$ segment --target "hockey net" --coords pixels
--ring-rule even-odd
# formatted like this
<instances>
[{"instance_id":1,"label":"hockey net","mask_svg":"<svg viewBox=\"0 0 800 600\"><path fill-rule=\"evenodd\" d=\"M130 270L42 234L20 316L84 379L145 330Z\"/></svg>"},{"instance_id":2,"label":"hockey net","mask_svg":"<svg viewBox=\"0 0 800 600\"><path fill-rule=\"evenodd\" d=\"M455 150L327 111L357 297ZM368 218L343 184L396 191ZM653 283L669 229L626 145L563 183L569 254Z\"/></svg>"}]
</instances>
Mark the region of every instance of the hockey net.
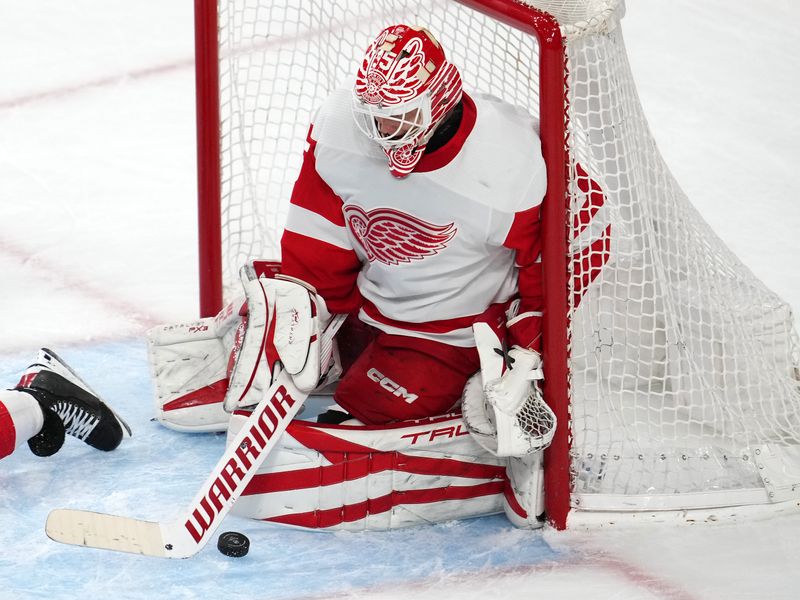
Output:
<instances>
[{"instance_id":1,"label":"hockey net","mask_svg":"<svg viewBox=\"0 0 800 600\"><path fill-rule=\"evenodd\" d=\"M624 8L618 0L530 1L559 22L512 0L375 0L368 4L347 0L220 0L219 9L197 0L200 30L206 14L218 20L218 54L219 118L198 105L220 153L219 165L201 160L201 167L222 175L209 189L221 199L220 212L207 218L221 221L221 235L201 231L201 243L221 248L222 274L212 272L205 285L235 285L237 268L249 258L278 256L280 235L313 112L333 89L351 83L365 47L380 29L393 21L424 25L440 38L451 60L461 68L466 89L488 92L527 109L539 120L548 169L548 195L545 201L547 320L545 358L546 398L559 416L559 429L546 461L547 508L552 522L563 528L568 512L678 510L774 504L800 496L800 394L798 390L797 349L790 308L770 291L723 244L688 201L658 153L637 98L620 27ZM220 299L211 292L203 310L213 313ZM199 74L200 88L215 91L206 74Z\"/></svg>"}]
</instances>

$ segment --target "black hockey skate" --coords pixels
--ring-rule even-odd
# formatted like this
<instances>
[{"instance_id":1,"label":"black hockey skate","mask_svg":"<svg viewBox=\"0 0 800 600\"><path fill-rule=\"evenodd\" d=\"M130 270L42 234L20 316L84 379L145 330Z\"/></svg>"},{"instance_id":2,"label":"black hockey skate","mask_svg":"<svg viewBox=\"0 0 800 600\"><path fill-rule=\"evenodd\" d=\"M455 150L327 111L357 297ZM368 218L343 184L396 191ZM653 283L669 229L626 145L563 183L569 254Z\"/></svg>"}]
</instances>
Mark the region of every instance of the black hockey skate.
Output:
<instances>
[{"instance_id":1,"label":"black hockey skate","mask_svg":"<svg viewBox=\"0 0 800 600\"><path fill-rule=\"evenodd\" d=\"M44 419L41 430L27 441L30 449L35 456L46 457L53 455L62 447L65 440L65 430L64 425L60 417L52 410L42 406L42 410Z\"/></svg>"},{"instance_id":2,"label":"black hockey skate","mask_svg":"<svg viewBox=\"0 0 800 600\"><path fill-rule=\"evenodd\" d=\"M105 404L77 374L52 351L42 348L36 362L25 371L16 389L27 392L36 398L43 410L45 422L41 432L29 440L29 445L34 454L48 457L59 449L66 433L83 441L94 448L105 451L114 450L131 432L129 426Z\"/></svg>"}]
</instances>

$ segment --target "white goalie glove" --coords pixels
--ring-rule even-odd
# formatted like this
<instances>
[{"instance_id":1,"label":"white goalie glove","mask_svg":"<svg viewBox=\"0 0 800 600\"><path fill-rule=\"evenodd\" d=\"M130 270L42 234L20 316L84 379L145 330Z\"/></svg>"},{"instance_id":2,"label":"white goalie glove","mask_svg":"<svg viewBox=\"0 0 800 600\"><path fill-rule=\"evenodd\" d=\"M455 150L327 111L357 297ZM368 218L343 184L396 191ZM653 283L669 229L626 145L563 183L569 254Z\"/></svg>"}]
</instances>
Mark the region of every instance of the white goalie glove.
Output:
<instances>
[{"instance_id":1,"label":"white goalie glove","mask_svg":"<svg viewBox=\"0 0 800 600\"><path fill-rule=\"evenodd\" d=\"M308 392L317 387L332 361L332 351L325 356L320 355L320 334L330 319L325 303L309 285L290 277L281 275L258 277L252 265L246 265L239 271L247 302L247 314L239 327L237 343L232 354L232 368L223 408L228 412L255 405L270 386L281 369L285 369L291 376L298 389Z\"/></svg>"},{"instance_id":2,"label":"white goalie glove","mask_svg":"<svg viewBox=\"0 0 800 600\"><path fill-rule=\"evenodd\" d=\"M329 319L324 303L309 286L280 274L280 264L274 261L256 261L242 269L241 274L245 295L229 303L218 315L194 321L159 326L148 332L148 355L155 388L155 408L158 421L167 427L181 431L225 431L232 412L238 408L255 405L283 368L291 375L296 385L304 391L313 389L327 372L326 383L339 375L339 367L331 343L320 349L319 334Z\"/></svg>"},{"instance_id":3,"label":"white goalie glove","mask_svg":"<svg viewBox=\"0 0 800 600\"><path fill-rule=\"evenodd\" d=\"M518 457L542 450L550 444L555 433L556 419L554 414L544 401L541 393L540 382L543 378L541 357L537 352L517 347L512 348L506 355L501 341L494 330L486 323L478 322L473 325L481 367L481 371L469 380L464 391L462 406L464 420L469 431L480 445L497 456Z\"/></svg>"}]
</instances>

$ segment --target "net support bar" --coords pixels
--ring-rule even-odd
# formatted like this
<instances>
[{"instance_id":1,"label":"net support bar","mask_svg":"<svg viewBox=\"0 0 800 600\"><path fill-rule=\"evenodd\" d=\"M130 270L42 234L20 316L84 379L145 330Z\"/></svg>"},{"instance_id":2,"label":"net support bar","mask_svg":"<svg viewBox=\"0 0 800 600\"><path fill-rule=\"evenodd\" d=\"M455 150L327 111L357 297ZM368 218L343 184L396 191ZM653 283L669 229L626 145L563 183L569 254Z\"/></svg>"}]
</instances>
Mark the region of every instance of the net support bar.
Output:
<instances>
[{"instance_id":1,"label":"net support bar","mask_svg":"<svg viewBox=\"0 0 800 600\"><path fill-rule=\"evenodd\" d=\"M545 380L545 397L558 419L557 431L552 444L545 452L545 506L549 522L557 529L565 529L570 504L569 471L569 414L567 338L568 288L567 242L568 238L567 211L568 203L566 182L569 175L566 145L566 62L563 36L559 27L552 17L530 6L498 0L477 2L470 0L457 0L461 3L536 37L540 47L540 114L542 151L548 171L548 182L542 217L544 297L543 347Z\"/></svg>"},{"instance_id":2,"label":"net support bar","mask_svg":"<svg viewBox=\"0 0 800 600\"><path fill-rule=\"evenodd\" d=\"M222 307L223 296L222 283L222 259L220 185L221 170L220 166L219 95L218 23L216 0L195 0L195 51L198 195L198 230L200 317L214 316Z\"/></svg>"}]
</instances>

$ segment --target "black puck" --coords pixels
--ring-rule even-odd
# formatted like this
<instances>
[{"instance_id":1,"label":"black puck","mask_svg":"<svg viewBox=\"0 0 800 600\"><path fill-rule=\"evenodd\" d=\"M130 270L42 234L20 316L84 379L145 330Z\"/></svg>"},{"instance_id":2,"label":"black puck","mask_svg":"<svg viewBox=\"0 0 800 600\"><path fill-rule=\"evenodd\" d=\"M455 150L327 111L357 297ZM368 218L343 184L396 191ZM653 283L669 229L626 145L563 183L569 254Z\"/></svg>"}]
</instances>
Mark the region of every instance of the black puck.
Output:
<instances>
[{"instance_id":1,"label":"black puck","mask_svg":"<svg viewBox=\"0 0 800 600\"><path fill-rule=\"evenodd\" d=\"M218 550L224 555L232 557L243 557L249 552L250 540L242 533L229 531L221 534L218 539L217 546Z\"/></svg>"}]
</instances>

